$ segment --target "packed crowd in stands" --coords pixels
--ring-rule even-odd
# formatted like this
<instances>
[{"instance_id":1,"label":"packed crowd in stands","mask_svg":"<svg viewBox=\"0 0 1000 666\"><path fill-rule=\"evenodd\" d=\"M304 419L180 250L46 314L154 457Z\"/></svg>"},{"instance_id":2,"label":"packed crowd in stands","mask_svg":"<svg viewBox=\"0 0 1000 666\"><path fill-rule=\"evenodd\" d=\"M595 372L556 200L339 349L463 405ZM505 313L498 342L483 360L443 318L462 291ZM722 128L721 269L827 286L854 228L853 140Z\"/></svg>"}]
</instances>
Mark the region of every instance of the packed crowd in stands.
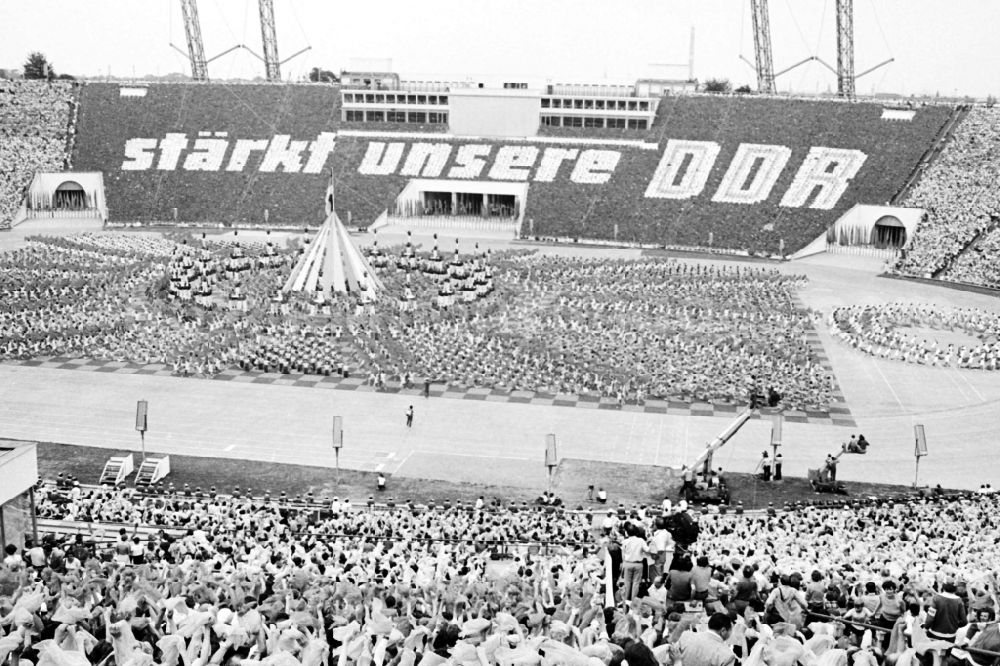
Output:
<instances>
[{"instance_id":1,"label":"packed crowd in stands","mask_svg":"<svg viewBox=\"0 0 1000 666\"><path fill-rule=\"evenodd\" d=\"M60 171L67 167L68 142L73 130L70 126L71 111L74 95L73 85L65 82L21 81L1 80L0 85L0 228L7 227L17 211L36 171Z\"/></svg>"},{"instance_id":2,"label":"packed crowd in stands","mask_svg":"<svg viewBox=\"0 0 1000 666\"><path fill-rule=\"evenodd\" d=\"M551 258L521 251L458 258L458 273L419 267L426 258L384 257L377 271L387 286L387 295L374 307L359 308L347 297L329 298L280 293L299 251L264 244L168 239L147 234L95 234L37 239L26 248L0 257L3 268L0 352L5 358L80 357L166 366L183 375L213 375L227 369L331 375L360 374L383 386L387 377L404 385L424 380L464 386L615 397L619 404L657 399L735 404L773 388L791 409L825 409L831 401L833 381L808 344L809 316L792 302L802 279L769 269L716 267L659 259L635 261ZM438 294L468 287L476 292L477 299L441 308ZM398 311L405 294L413 300L412 307Z\"/></svg>"},{"instance_id":3,"label":"packed crowd in stands","mask_svg":"<svg viewBox=\"0 0 1000 666\"><path fill-rule=\"evenodd\" d=\"M930 276L947 267L981 233L1000 223L1000 190L995 186L1000 177L1000 108L976 107L971 108L940 155L930 166L905 201L905 205L927 209L927 216L919 225L896 269L904 273L919 276ZM947 271L940 277L978 283L980 271L990 271L986 266L995 262L996 254L982 252L971 255L953 271Z\"/></svg>"},{"instance_id":4,"label":"packed crowd in stands","mask_svg":"<svg viewBox=\"0 0 1000 666\"><path fill-rule=\"evenodd\" d=\"M977 243L958 256L940 276L942 279L978 285L994 289L1000 289L1000 231L1000 226L996 226L983 235Z\"/></svg>"},{"instance_id":5,"label":"packed crowd in stands","mask_svg":"<svg viewBox=\"0 0 1000 666\"><path fill-rule=\"evenodd\" d=\"M684 505L619 507L603 516L489 504L443 508L403 506L387 511L335 501L321 511L299 503L238 496L151 493L75 487L39 492L39 513L54 519L127 522L110 541L93 537L93 523L76 523L25 547L9 546L0 567L0 664L50 666L186 664L319 666L445 664L571 666L729 666L735 663L772 666L987 665L995 658L976 650L999 650L996 543L1000 536L995 493L848 504L839 509L800 506L784 513L695 515Z\"/></svg>"},{"instance_id":6,"label":"packed crowd in stands","mask_svg":"<svg viewBox=\"0 0 1000 666\"><path fill-rule=\"evenodd\" d=\"M890 304L844 307L835 309L831 316L832 334L848 344L865 353L878 357L928 365L993 370L1000 370L1000 314L979 309L950 309L921 304L894 303ZM943 343L916 335L905 329L929 329L960 333L969 337L970 344Z\"/></svg>"}]
</instances>

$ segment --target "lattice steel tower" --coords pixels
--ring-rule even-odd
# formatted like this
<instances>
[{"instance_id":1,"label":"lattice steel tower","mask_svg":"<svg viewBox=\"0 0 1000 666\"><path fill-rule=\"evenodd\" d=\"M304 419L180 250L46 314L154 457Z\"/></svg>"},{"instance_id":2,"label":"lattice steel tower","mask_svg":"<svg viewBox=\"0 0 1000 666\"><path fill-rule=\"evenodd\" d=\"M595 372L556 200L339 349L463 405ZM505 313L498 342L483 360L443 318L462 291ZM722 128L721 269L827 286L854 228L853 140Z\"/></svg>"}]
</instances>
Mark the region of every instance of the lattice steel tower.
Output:
<instances>
[{"instance_id":1,"label":"lattice steel tower","mask_svg":"<svg viewBox=\"0 0 1000 666\"><path fill-rule=\"evenodd\" d=\"M853 98L855 94L854 37L853 28L853 0L837 0L837 66L838 96Z\"/></svg>"},{"instance_id":2,"label":"lattice steel tower","mask_svg":"<svg viewBox=\"0 0 1000 666\"><path fill-rule=\"evenodd\" d=\"M768 94L775 94L776 90L772 54L771 37L768 8L768 0L751 0L755 54L755 66L759 93Z\"/></svg>"},{"instance_id":3,"label":"lattice steel tower","mask_svg":"<svg viewBox=\"0 0 1000 666\"><path fill-rule=\"evenodd\" d=\"M185 30L192 77L195 81L208 81L207 62L203 44L196 0L181 0L181 7Z\"/></svg>"},{"instance_id":4,"label":"lattice steel tower","mask_svg":"<svg viewBox=\"0 0 1000 666\"><path fill-rule=\"evenodd\" d=\"M274 17L273 0L259 0L259 9L264 61L267 81L280 81L281 77Z\"/></svg>"}]
</instances>

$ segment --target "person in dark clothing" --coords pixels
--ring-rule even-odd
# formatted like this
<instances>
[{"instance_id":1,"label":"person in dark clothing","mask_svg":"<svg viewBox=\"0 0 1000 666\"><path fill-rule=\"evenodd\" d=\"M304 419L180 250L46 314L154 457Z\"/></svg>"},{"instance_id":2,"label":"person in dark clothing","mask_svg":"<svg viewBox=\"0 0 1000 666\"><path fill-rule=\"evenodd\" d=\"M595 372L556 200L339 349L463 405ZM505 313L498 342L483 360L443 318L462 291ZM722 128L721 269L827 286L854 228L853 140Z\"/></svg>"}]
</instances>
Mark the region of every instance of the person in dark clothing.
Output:
<instances>
[{"instance_id":1,"label":"person in dark clothing","mask_svg":"<svg viewBox=\"0 0 1000 666\"><path fill-rule=\"evenodd\" d=\"M412 428L414 412L412 404L406 412L406 427Z\"/></svg>"},{"instance_id":2,"label":"person in dark clothing","mask_svg":"<svg viewBox=\"0 0 1000 666\"><path fill-rule=\"evenodd\" d=\"M967 624L967 614L964 603L956 594L956 587L953 582L943 584L941 592L934 595L927 613L927 618L924 626L927 632L928 637L939 640L953 641L959 629Z\"/></svg>"}]
</instances>

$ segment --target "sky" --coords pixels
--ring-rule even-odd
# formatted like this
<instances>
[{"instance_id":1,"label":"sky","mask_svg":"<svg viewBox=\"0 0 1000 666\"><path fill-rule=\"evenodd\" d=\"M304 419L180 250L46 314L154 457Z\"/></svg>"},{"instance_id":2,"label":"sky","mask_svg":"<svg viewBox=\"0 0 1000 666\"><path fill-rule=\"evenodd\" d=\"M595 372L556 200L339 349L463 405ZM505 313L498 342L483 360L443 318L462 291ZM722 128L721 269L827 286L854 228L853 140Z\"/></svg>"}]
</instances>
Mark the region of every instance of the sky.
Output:
<instances>
[{"instance_id":1,"label":"sky","mask_svg":"<svg viewBox=\"0 0 1000 666\"><path fill-rule=\"evenodd\" d=\"M493 77L587 83L628 82L647 76L685 76L688 68L653 67L658 63L687 64L691 28L695 27L694 72L697 79L728 78L735 85L756 85L753 69L739 58L754 59L749 0L377 0L373 1L273 0L281 59L309 46L310 50L282 66L282 77L298 81L314 66L340 72L354 58L388 58L404 79L459 80ZM1000 95L1000 55L995 34L1000 23L1000 0L853 0L857 73L888 59L895 61L857 80L857 93L892 92L907 95ZM30 51L45 52L57 72L89 77L138 77L190 71L186 57L170 47L171 42L186 52L179 0L0 0L0 68L19 68ZM835 0L769 0L775 71L814 56L836 66ZM256 0L198 0L205 51L209 58L238 43L262 52ZM810 62L778 78L778 90L821 94L836 88L835 74L817 62ZM241 49L209 63L212 78L252 78L263 74L263 63Z\"/></svg>"}]
</instances>

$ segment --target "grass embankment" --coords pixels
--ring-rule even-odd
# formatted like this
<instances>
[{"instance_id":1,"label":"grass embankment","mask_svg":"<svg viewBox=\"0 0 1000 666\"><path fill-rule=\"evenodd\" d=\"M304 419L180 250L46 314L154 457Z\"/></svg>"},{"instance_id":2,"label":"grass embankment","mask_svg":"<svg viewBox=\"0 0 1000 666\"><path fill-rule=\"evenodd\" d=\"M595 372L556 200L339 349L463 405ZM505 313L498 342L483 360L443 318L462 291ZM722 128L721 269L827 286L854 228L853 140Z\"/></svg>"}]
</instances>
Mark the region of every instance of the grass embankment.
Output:
<instances>
[{"instance_id":1,"label":"grass embankment","mask_svg":"<svg viewBox=\"0 0 1000 666\"><path fill-rule=\"evenodd\" d=\"M244 494L249 488L256 497L268 491L274 498L285 492L289 497L312 492L316 498L349 497L356 502L365 501L369 495L379 494L379 502L392 497L399 501L425 502L429 500L473 502L481 495L488 501L499 498L505 501L532 502L543 489L531 490L510 486L461 483L396 476L389 478L387 492L375 493L375 473L342 469L338 484L335 471L327 468L275 463L172 455L169 482L179 489L186 485L206 491L214 485L220 493L228 493L238 486ZM659 504L666 495L676 500L680 482L673 470L662 467L563 459L554 476L553 489L569 507L602 507L595 501L588 501L588 486L603 487L608 491L609 505ZM746 509L766 508L770 502L779 508L786 502L839 499L844 496L815 494L806 479L789 477L780 482L765 483L751 474L728 474L733 502L741 501ZM59 473L75 475L82 483L96 484L108 456L127 453L91 447L41 442L38 446L39 472L43 479L54 479ZM910 493L908 486L847 482L850 498L897 496Z\"/></svg>"}]
</instances>

